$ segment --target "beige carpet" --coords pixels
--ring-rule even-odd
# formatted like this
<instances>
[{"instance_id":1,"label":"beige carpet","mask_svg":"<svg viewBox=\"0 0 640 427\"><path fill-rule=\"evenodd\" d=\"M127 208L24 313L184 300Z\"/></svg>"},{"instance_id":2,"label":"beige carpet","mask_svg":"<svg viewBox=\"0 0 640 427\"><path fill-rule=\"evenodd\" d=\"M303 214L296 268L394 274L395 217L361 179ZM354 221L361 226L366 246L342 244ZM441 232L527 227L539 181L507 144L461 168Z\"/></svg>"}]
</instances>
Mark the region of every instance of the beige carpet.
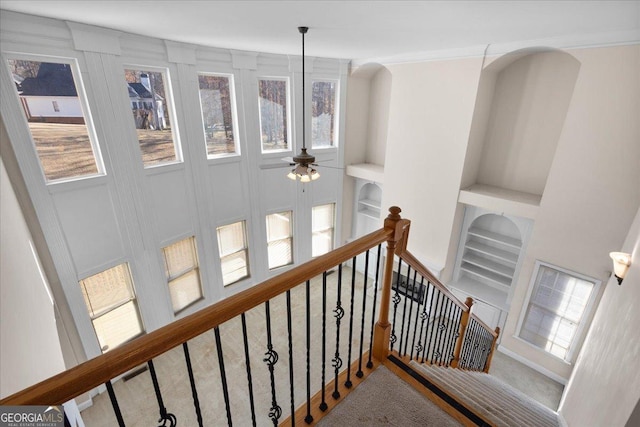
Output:
<instances>
[{"instance_id":1,"label":"beige carpet","mask_svg":"<svg viewBox=\"0 0 640 427\"><path fill-rule=\"evenodd\" d=\"M316 425L325 427L376 426L392 426L405 427L418 426L457 427L462 425L437 406L383 366L380 366L342 402Z\"/></svg>"}]
</instances>

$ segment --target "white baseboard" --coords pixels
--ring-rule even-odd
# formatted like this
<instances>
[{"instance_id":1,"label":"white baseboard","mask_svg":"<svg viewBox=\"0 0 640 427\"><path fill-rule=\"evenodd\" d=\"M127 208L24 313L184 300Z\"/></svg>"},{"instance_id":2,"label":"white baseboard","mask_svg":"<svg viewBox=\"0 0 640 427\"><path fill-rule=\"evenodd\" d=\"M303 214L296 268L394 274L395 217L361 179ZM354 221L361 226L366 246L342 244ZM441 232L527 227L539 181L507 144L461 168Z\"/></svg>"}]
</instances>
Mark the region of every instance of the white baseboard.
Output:
<instances>
[{"instance_id":1,"label":"white baseboard","mask_svg":"<svg viewBox=\"0 0 640 427\"><path fill-rule=\"evenodd\" d=\"M543 367L502 346L498 346L498 350L508 356L518 361L542 374L555 381L566 387L567 381L568 380Z\"/></svg>"},{"instance_id":2,"label":"white baseboard","mask_svg":"<svg viewBox=\"0 0 640 427\"><path fill-rule=\"evenodd\" d=\"M81 412L86 409L92 406L93 405L93 401L92 398L89 398L89 399L83 402L79 403L77 403L78 410Z\"/></svg>"}]
</instances>

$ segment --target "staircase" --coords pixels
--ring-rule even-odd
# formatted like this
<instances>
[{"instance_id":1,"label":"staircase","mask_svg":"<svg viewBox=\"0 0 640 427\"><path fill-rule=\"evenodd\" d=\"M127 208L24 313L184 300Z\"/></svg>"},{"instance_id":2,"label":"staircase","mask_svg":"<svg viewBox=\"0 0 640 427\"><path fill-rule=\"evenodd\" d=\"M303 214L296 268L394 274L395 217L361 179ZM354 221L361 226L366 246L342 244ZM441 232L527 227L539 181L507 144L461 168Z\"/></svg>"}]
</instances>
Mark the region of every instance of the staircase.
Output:
<instances>
[{"instance_id":1,"label":"staircase","mask_svg":"<svg viewBox=\"0 0 640 427\"><path fill-rule=\"evenodd\" d=\"M499 427L504 426L559 427L560 423L556 413L528 396L496 378L484 372L477 372L417 363L412 361L410 367L434 385L488 424Z\"/></svg>"}]
</instances>

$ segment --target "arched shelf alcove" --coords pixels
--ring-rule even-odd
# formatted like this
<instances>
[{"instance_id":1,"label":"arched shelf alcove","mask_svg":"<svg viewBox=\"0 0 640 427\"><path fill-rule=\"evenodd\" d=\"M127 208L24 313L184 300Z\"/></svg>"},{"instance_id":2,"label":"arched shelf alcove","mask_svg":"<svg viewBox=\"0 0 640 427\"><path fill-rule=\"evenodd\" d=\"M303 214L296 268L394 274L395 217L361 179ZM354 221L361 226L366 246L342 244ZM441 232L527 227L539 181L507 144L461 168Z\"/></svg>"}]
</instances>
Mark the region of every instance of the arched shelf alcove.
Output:
<instances>
[{"instance_id":1,"label":"arched shelf alcove","mask_svg":"<svg viewBox=\"0 0 640 427\"><path fill-rule=\"evenodd\" d=\"M573 56L560 50L547 48L530 48L517 51L489 60L483 69L480 80L461 184L463 203L470 203L469 193L475 193L475 198L489 196L534 206L525 216L533 217L543 194L578 76L581 64Z\"/></svg>"}]
</instances>

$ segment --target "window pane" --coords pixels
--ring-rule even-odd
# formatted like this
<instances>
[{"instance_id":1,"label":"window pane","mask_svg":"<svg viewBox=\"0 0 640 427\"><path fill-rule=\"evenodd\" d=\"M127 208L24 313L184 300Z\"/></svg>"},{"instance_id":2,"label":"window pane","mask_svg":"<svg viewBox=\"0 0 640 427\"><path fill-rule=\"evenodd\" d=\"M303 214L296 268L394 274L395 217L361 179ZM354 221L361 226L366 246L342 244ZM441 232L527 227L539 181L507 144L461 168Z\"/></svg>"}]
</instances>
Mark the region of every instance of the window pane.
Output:
<instances>
[{"instance_id":1,"label":"window pane","mask_svg":"<svg viewBox=\"0 0 640 427\"><path fill-rule=\"evenodd\" d=\"M312 147L328 147L334 145L335 107L335 92L336 83L329 81L315 81L312 85Z\"/></svg>"},{"instance_id":2,"label":"window pane","mask_svg":"<svg viewBox=\"0 0 640 427\"><path fill-rule=\"evenodd\" d=\"M269 269L272 269L291 264L293 263L292 250L292 238L288 238L274 241L268 243L268 257Z\"/></svg>"},{"instance_id":3,"label":"window pane","mask_svg":"<svg viewBox=\"0 0 640 427\"><path fill-rule=\"evenodd\" d=\"M292 235L291 218L292 214L291 210L286 212L278 213L267 215L267 238L268 242L289 237Z\"/></svg>"},{"instance_id":4,"label":"window pane","mask_svg":"<svg viewBox=\"0 0 640 427\"><path fill-rule=\"evenodd\" d=\"M245 248L246 247L245 228L244 220L236 223L224 226L218 227L217 231L220 256L225 256L236 252Z\"/></svg>"},{"instance_id":5,"label":"window pane","mask_svg":"<svg viewBox=\"0 0 640 427\"><path fill-rule=\"evenodd\" d=\"M523 339L539 347L552 354L565 359L569 357L569 353L574 338L583 319L585 311L596 283L591 282L545 265L538 265L536 278L525 317L519 335Z\"/></svg>"},{"instance_id":6,"label":"window pane","mask_svg":"<svg viewBox=\"0 0 640 427\"><path fill-rule=\"evenodd\" d=\"M172 278L198 266L196 255L195 246L195 239L191 237L175 243L167 247L163 248L163 252L165 260L166 273L168 278Z\"/></svg>"},{"instance_id":7,"label":"window pane","mask_svg":"<svg viewBox=\"0 0 640 427\"><path fill-rule=\"evenodd\" d=\"M334 219L334 214L335 204L327 204L325 205L315 206L312 210L312 256L315 257L327 253L333 249Z\"/></svg>"},{"instance_id":8,"label":"window pane","mask_svg":"<svg viewBox=\"0 0 640 427\"><path fill-rule=\"evenodd\" d=\"M67 64L21 60L9 60L8 62L39 159L43 171L47 181L51 181L95 175L101 173L98 148L96 142L91 142L81 101L77 92L71 65Z\"/></svg>"},{"instance_id":9,"label":"window pane","mask_svg":"<svg viewBox=\"0 0 640 427\"><path fill-rule=\"evenodd\" d=\"M89 277L80 281L82 291L90 316L93 318L102 314L125 302L134 298L133 290L129 270L126 264L122 264L110 269Z\"/></svg>"},{"instance_id":10,"label":"window pane","mask_svg":"<svg viewBox=\"0 0 640 427\"><path fill-rule=\"evenodd\" d=\"M259 82L259 108L262 148L262 152L273 151L288 150L287 107L287 82L284 80L261 80Z\"/></svg>"},{"instance_id":11,"label":"window pane","mask_svg":"<svg viewBox=\"0 0 640 427\"><path fill-rule=\"evenodd\" d=\"M169 288L174 312L177 312L198 300L202 298L202 294L199 274L199 270L196 268L191 271L169 282Z\"/></svg>"},{"instance_id":12,"label":"window pane","mask_svg":"<svg viewBox=\"0 0 640 427\"><path fill-rule=\"evenodd\" d=\"M143 333L143 330L137 307L133 301L131 301L93 320L93 324L101 349L103 353L113 349Z\"/></svg>"},{"instance_id":13,"label":"window pane","mask_svg":"<svg viewBox=\"0 0 640 427\"><path fill-rule=\"evenodd\" d=\"M130 104L136 128L144 165L146 167L169 162L177 161L176 150L169 115L169 101L166 90L164 73L129 69L125 69L125 78L129 95Z\"/></svg>"},{"instance_id":14,"label":"window pane","mask_svg":"<svg viewBox=\"0 0 640 427\"><path fill-rule=\"evenodd\" d=\"M203 122L205 131L205 138L208 157L214 157L219 155L232 154L237 153L236 143L234 137L233 118L234 110L232 106L232 82L231 78L226 76L208 75L199 74L199 78L200 98Z\"/></svg>"},{"instance_id":15,"label":"window pane","mask_svg":"<svg viewBox=\"0 0 640 427\"><path fill-rule=\"evenodd\" d=\"M221 258L221 263L223 278L223 282L224 286L232 284L244 278L249 276L247 257L247 253L245 250Z\"/></svg>"},{"instance_id":16,"label":"window pane","mask_svg":"<svg viewBox=\"0 0 640 427\"><path fill-rule=\"evenodd\" d=\"M127 264L122 264L84 279L79 282L92 323L102 351L105 352L112 349L144 332L143 326L137 306L130 273Z\"/></svg>"}]
</instances>

